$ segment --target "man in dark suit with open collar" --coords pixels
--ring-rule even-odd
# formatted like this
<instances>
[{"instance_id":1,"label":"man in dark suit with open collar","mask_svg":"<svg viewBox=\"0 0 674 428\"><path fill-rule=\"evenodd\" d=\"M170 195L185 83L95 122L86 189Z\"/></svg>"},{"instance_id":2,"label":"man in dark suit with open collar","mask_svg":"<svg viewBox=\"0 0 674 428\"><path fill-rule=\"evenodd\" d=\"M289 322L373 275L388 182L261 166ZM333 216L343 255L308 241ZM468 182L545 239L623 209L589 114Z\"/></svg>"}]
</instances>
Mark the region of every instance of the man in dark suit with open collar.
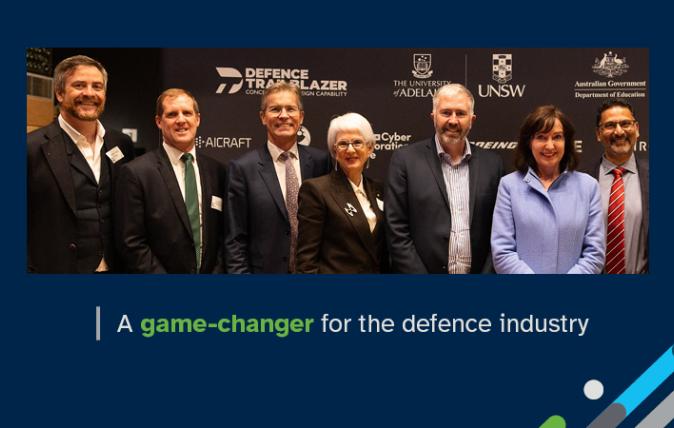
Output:
<instances>
[{"instance_id":1,"label":"man in dark suit with open collar","mask_svg":"<svg viewBox=\"0 0 674 428\"><path fill-rule=\"evenodd\" d=\"M30 133L27 138L27 174L28 250L27 271L38 273L86 273L116 271L118 265L112 237L114 196L114 184L119 167L134 157L132 144L129 137L119 132L104 128L98 119L103 112L106 98L107 72L99 62L89 57L78 55L63 60L55 69L54 88L60 111L59 115L53 123Z\"/></svg>"},{"instance_id":2,"label":"man in dark suit with open collar","mask_svg":"<svg viewBox=\"0 0 674 428\"><path fill-rule=\"evenodd\" d=\"M490 235L493 212L498 186L503 172L502 159L496 154L468 144L467 136L476 118L474 114L474 98L468 89L459 84L448 84L438 89L433 99L432 119L436 130L435 138L415 143L397 150L393 155L389 166L388 185L385 197L385 210L390 255L394 271L405 273L491 273Z\"/></svg>"},{"instance_id":3,"label":"man in dark suit with open collar","mask_svg":"<svg viewBox=\"0 0 674 428\"><path fill-rule=\"evenodd\" d=\"M193 95L186 90L173 88L165 91L158 97L155 121L162 134L163 142L157 149L142 156L121 169L118 184L119 198L116 211L119 221L116 228L116 244L123 257L126 270L133 273L223 273L224 195L226 176L224 165L201 154L196 154L195 139L200 120L198 104Z\"/></svg>"},{"instance_id":4,"label":"man in dark suit with open collar","mask_svg":"<svg viewBox=\"0 0 674 428\"><path fill-rule=\"evenodd\" d=\"M608 254L611 248L607 248L606 261L606 273L619 273L636 274L648 272L649 214L649 164L648 157L636 157L634 150L639 137L639 123L635 118L632 106L627 101L618 99L605 102L598 109L596 119L596 139L604 148L603 155L588 172L599 180L604 215L607 219L614 169L621 167L624 171L622 175L624 194L624 254L615 256L625 259L619 270L612 261L614 254ZM607 232L607 241L613 238Z\"/></svg>"},{"instance_id":5,"label":"man in dark suit with open collar","mask_svg":"<svg viewBox=\"0 0 674 428\"><path fill-rule=\"evenodd\" d=\"M302 180L327 174L331 167L330 155L325 151L297 144L297 135L304 117L300 91L295 85L281 81L267 88L263 94L260 113L261 122L267 129L267 143L262 147L247 153L229 164L228 198L229 228L226 240L227 256L227 272L232 273L286 273L294 271L294 250L290 247L296 244L296 212L289 216L287 203L296 210L297 205L296 194L291 201L287 200L289 179L295 178L297 182L290 188L298 189Z\"/></svg>"}]
</instances>

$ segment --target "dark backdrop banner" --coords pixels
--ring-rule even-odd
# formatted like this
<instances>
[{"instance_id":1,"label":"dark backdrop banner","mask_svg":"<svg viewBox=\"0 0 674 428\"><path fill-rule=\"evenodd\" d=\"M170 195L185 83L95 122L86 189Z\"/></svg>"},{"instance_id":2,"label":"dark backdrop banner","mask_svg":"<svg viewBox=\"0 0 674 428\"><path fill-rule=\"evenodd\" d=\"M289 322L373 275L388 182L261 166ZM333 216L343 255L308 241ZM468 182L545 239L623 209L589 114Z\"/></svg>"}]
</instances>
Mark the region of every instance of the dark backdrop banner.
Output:
<instances>
[{"instance_id":1,"label":"dark backdrop banner","mask_svg":"<svg viewBox=\"0 0 674 428\"><path fill-rule=\"evenodd\" d=\"M266 142L266 135L258 116L262 91L270 84L281 79L293 81L301 87L306 114L300 143L326 148L327 128L332 117L351 111L361 113L372 122L377 144L368 173L375 178L384 179L391 153L397 148L432 136L434 131L430 116L433 94L443 84L454 82L466 85L474 94L477 119L469 136L470 142L503 155L508 170L514 169L512 159L520 125L525 116L540 104L555 104L568 114L576 127L576 147L582 158L594 163L602 152L594 134L596 108L609 98L625 98L633 105L640 124L641 137L636 148L640 156L645 156L648 148L648 49L611 47L598 48L514 49L407 48L369 49L162 49L162 78L166 87L183 87L193 92L200 104L202 119L197 141L197 148L225 163Z\"/></svg>"}]
</instances>

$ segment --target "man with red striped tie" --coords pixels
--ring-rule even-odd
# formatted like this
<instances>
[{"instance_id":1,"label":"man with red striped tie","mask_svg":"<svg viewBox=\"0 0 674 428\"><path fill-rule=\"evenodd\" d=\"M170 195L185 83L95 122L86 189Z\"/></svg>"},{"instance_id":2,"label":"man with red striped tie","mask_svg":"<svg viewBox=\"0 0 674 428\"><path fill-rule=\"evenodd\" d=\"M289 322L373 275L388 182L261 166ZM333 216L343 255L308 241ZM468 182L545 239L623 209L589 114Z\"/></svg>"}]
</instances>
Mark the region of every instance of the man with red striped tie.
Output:
<instances>
[{"instance_id":1,"label":"man with red striped tie","mask_svg":"<svg viewBox=\"0 0 674 428\"><path fill-rule=\"evenodd\" d=\"M649 174L648 157L636 157L634 151L639 135L639 123L635 118L632 106L624 100L609 100L600 106L597 113L596 131L597 141L604 146L604 153L600 161L593 170L595 177L599 180L603 207L607 228L605 272L609 274L629 274L646 273L648 269L648 241L649 193L648 186Z\"/></svg>"}]
</instances>

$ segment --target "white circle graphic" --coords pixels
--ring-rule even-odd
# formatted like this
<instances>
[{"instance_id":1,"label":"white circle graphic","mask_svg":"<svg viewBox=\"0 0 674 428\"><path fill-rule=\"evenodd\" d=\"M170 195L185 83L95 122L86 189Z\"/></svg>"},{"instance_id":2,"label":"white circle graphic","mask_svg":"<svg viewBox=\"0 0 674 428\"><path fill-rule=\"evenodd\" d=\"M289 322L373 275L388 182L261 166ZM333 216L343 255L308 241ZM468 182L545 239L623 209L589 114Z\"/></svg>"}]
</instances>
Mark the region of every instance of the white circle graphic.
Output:
<instances>
[{"instance_id":1,"label":"white circle graphic","mask_svg":"<svg viewBox=\"0 0 674 428\"><path fill-rule=\"evenodd\" d=\"M592 400L596 400L602 397L604 392L604 387L602 383L597 380L593 379L586 382L583 389L585 395L588 399Z\"/></svg>"}]
</instances>

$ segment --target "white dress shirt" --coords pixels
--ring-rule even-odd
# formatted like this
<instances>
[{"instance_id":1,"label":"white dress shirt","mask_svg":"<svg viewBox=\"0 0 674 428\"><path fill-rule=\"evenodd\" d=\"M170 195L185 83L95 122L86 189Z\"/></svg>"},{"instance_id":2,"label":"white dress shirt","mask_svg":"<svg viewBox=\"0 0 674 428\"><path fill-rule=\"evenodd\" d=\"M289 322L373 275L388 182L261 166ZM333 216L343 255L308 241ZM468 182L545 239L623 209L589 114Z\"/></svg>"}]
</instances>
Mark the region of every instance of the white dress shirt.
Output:
<instances>
[{"instance_id":1,"label":"white dress shirt","mask_svg":"<svg viewBox=\"0 0 674 428\"><path fill-rule=\"evenodd\" d=\"M100 121L97 121L97 131L95 139L95 143L93 147L87 140L86 137L79 132L67 122L66 122L60 114L58 117L59 125L73 141L86 160L93 173L97 183L99 184L101 168L101 150L103 146L103 139L105 134L105 130Z\"/></svg>"},{"instance_id":2,"label":"white dress shirt","mask_svg":"<svg viewBox=\"0 0 674 428\"><path fill-rule=\"evenodd\" d=\"M456 163L451 159L449 154L445 153L436 135L435 139L437 153L441 160L441 166L449 203L450 204L451 226L448 254L448 273L455 274L470 274L472 260L470 236L469 187L469 161L472 154L469 142L465 141L464 155Z\"/></svg>"},{"instance_id":3,"label":"white dress shirt","mask_svg":"<svg viewBox=\"0 0 674 428\"><path fill-rule=\"evenodd\" d=\"M348 180L351 186L366 217L369 226L370 232L373 232L376 226L377 220L376 213L372 209L370 202L367 197L363 184L363 178L361 174L361 179L359 185L355 185L350 179Z\"/></svg>"}]
</instances>

